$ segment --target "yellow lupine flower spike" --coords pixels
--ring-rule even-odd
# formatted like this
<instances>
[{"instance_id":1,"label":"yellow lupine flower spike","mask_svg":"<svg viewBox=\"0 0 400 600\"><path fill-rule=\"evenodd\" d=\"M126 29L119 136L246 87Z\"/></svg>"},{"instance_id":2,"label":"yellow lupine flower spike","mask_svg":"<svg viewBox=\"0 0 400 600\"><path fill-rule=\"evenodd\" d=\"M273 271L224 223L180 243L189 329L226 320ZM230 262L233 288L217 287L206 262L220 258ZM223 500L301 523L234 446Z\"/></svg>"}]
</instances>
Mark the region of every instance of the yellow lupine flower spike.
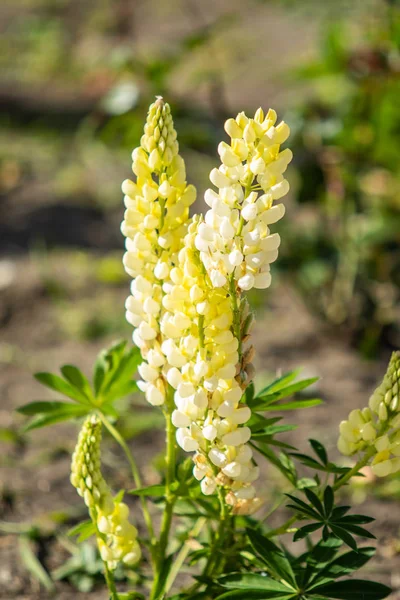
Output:
<instances>
[{"instance_id":1,"label":"yellow lupine flower spike","mask_svg":"<svg viewBox=\"0 0 400 600\"><path fill-rule=\"evenodd\" d=\"M189 207L196 198L195 187L187 185L184 161L178 154L178 144L169 105L159 98L150 107L140 146L133 151L133 171L136 176L136 182L126 180L122 185L126 210L121 229L126 238L125 270L132 276L131 295L126 301L127 319L135 328L132 341L140 348L144 361L138 369L143 381L139 384L151 405L162 405L165 400L165 382L159 374L166 358L161 350L162 338L159 325L162 311L163 283L169 276L187 230Z\"/></svg>"},{"instance_id":2,"label":"yellow lupine flower spike","mask_svg":"<svg viewBox=\"0 0 400 600\"><path fill-rule=\"evenodd\" d=\"M400 351L393 353L386 373L381 383L371 396L369 402L369 407L362 410L354 410L349 414L349 419L340 423L340 435L338 443L339 450L346 455L351 455L361 451L369 451L372 459L372 470L378 476L383 476L400 471L400 404L399 400L400 384Z\"/></svg>"},{"instance_id":3,"label":"yellow lupine flower spike","mask_svg":"<svg viewBox=\"0 0 400 600\"><path fill-rule=\"evenodd\" d=\"M110 569L115 569L120 560L127 565L134 565L140 558L141 554L140 547L137 541L137 530L129 521L129 510L126 504L114 498L101 473L100 456L101 430L101 423L96 416L90 416L83 424L72 459L71 472L71 483L82 497L89 511L90 516L97 529L97 540L101 556Z\"/></svg>"},{"instance_id":4,"label":"yellow lupine flower spike","mask_svg":"<svg viewBox=\"0 0 400 600\"><path fill-rule=\"evenodd\" d=\"M288 125L282 122L275 126L277 114L270 109L265 117L261 108L256 111L254 118L249 118L243 113L225 122L225 129L231 139L230 145L222 141L218 147L222 165L210 172L211 183L217 188L217 192L211 189L206 191L205 202L210 207L196 237L196 244L213 286L222 288L232 275L241 290L248 290L254 287L261 289L269 287L271 281L270 264L276 260L280 243L280 235L271 233L269 227L284 216L285 209L283 204L273 204L288 192L289 184L283 175L292 158L292 153L288 148L280 152L280 145L286 141L290 132Z\"/></svg>"}]
</instances>

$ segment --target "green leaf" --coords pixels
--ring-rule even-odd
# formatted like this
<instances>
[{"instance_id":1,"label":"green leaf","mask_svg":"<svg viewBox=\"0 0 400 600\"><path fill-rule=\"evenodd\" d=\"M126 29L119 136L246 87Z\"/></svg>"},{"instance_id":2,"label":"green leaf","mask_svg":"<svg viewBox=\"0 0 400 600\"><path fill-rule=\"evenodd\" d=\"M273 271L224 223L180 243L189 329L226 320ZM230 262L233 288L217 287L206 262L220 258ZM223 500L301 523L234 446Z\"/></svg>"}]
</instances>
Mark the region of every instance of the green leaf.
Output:
<instances>
[{"instance_id":1,"label":"green leaf","mask_svg":"<svg viewBox=\"0 0 400 600\"><path fill-rule=\"evenodd\" d=\"M102 385L104 380L108 365L106 360L107 352L106 350L102 350L97 357L95 362L93 376L93 380L95 395L98 396L101 390Z\"/></svg>"},{"instance_id":2,"label":"green leaf","mask_svg":"<svg viewBox=\"0 0 400 600\"><path fill-rule=\"evenodd\" d=\"M38 414L46 414L54 412L63 409L67 411L71 408L73 409L72 412L77 408L81 409L81 407L76 407L75 404L59 401L35 401L22 406L17 409L17 412L27 416L32 416Z\"/></svg>"},{"instance_id":3,"label":"green leaf","mask_svg":"<svg viewBox=\"0 0 400 600\"><path fill-rule=\"evenodd\" d=\"M90 407L86 408L82 406L78 406L70 405L75 410L67 409L61 409L53 412L49 414L39 414L23 428L23 432L27 432L31 430L47 426L64 421L84 416L90 413Z\"/></svg>"},{"instance_id":4,"label":"green leaf","mask_svg":"<svg viewBox=\"0 0 400 600\"><path fill-rule=\"evenodd\" d=\"M263 436L272 436L279 433L296 430L298 426L294 425L288 425L290 424L286 425L271 425L264 428L254 433L252 437L255 438Z\"/></svg>"},{"instance_id":5,"label":"green leaf","mask_svg":"<svg viewBox=\"0 0 400 600\"><path fill-rule=\"evenodd\" d=\"M87 520L70 529L67 533L68 537L78 536L78 542L82 542L89 538L96 533L96 528L91 520Z\"/></svg>"},{"instance_id":6,"label":"green leaf","mask_svg":"<svg viewBox=\"0 0 400 600\"><path fill-rule=\"evenodd\" d=\"M316 454L323 464L326 465L328 464L328 458L326 450L322 443L318 441L313 439L309 439L309 442L313 449Z\"/></svg>"},{"instance_id":7,"label":"green leaf","mask_svg":"<svg viewBox=\"0 0 400 600\"><path fill-rule=\"evenodd\" d=\"M283 592L278 590L274 591L246 589L247 590L234 590L226 592L224 594L217 596L215 600L265 600L274 599L285 600L289 600L296 597L296 594L291 593L287 591ZM210 598L209 594L206 598Z\"/></svg>"},{"instance_id":8,"label":"green leaf","mask_svg":"<svg viewBox=\"0 0 400 600\"><path fill-rule=\"evenodd\" d=\"M314 523L306 525L302 527L297 530L293 537L293 541L297 541L304 538L311 533L312 533L320 528L321 528L322 525L319 521L318 523Z\"/></svg>"},{"instance_id":9,"label":"green leaf","mask_svg":"<svg viewBox=\"0 0 400 600\"><path fill-rule=\"evenodd\" d=\"M333 489L329 486L327 486L324 491L324 506L325 514L328 518L331 514L334 506L334 494Z\"/></svg>"},{"instance_id":10,"label":"green leaf","mask_svg":"<svg viewBox=\"0 0 400 600\"><path fill-rule=\"evenodd\" d=\"M286 387L290 383L296 378L301 371L301 369L297 369L286 373L272 382L272 383L262 389L257 395L257 397L267 394L271 394L279 391Z\"/></svg>"},{"instance_id":11,"label":"green leaf","mask_svg":"<svg viewBox=\"0 0 400 600\"><path fill-rule=\"evenodd\" d=\"M372 557L377 550L371 546L366 548L360 548L357 552L351 551L343 554L328 564L322 569L318 568L318 573L311 579L307 589L310 590L314 587L323 585L338 578L351 573L363 567Z\"/></svg>"},{"instance_id":12,"label":"green leaf","mask_svg":"<svg viewBox=\"0 0 400 600\"><path fill-rule=\"evenodd\" d=\"M114 385L121 387L123 383L126 383L131 380L141 361L141 357L139 349L135 347L133 347L122 357L117 368L116 368L111 377L104 386L103 393L107 399Z\"/></svg>"},{"instance_id":13,"label":"green leaf","mask_svg":"<svg viewBox=\"0 0 400 600\"><path fill-rule=\"evenodd\" d=\"M296 581L294 573L290 563L287 557L283 551L266 537L254 530L250 529L245 529L253 548L256 553L268 567L268 568L278 579L282 579L294 585Z\"/></svg>"},{"instance_id":14,"label":"green leaf","mask_svg":"<svg viewBox=\"0 0 400 600\"><path fill-rule=\"evenodd\" d=\"M293 395L298 392L308 387L314 383L320 378L317 377L302 380L286 387L277 392L259 395L251 402L251 408L254 410L265 410L265 406L266 407L271 404L275 404L281 399Z\"/></svg>"},{"instance_id":15,"label":"green leaf","mask_svg":"<svg viewBox=\"0 0 400 600\"><path fill-rule=\"evenodd\" d=\"M149 486L140 488L128 491L128 493L133 495L154 497L165 496L166 490L165 485L159 484Z\"/></svg>"},{"instance_id":16,"label":"green leaf","mask_svg":"<svg viewBox=\"0 0 400 600\"><path fill-rule=\"evenodd\" d=\"M26 568L36 580L40 582L46 590L51 591L55 590L54 584L49 575L33 551L31 543L25 536L21 536L19 540L19 550L22 562Z\"/></svg>"},{"instance_id":17,"label":"green leaf","mask_svg":"<svg viewBox=\"0 0 400 600\"><path fill-rule=\"evenodd\" d=\"M352 536L344 529L338 526L330 524L330 528L333 534L337 536L340 539L352 549L356 551L357 551L357 546L356 542Z\"/></svg>"},{"instance_id":18,"label":"green leaf","mask_svg":"<svg viewBox=\"0 0 400 600\"><path fill-rule=\"evenodd\" d=\"M316 494L310 489L305 487L304 492L308 500L315 508L319 513L320 515L324 515L324 508L321 502Z\"/></svg>"},{"instance_id":19,"label":"green leaf","mask_svg":"<svg viewBox=\"0 0 400 600\"><path fill-rule=\"evenodd\" d=\"M248 589L274 591L283 592L287 594L292 591L295 593L296 589L291 589L287 586L275 580L268 576L254 573L233 573L221 577L217 580L218 584L224 587L237 590L242 589Z\"/></svg>"},{"instance_id":20,"label":"green leaf","mask_svg":"<svg viewBox=\"0 0 400 600\"><path fill-rule=\"evenodd\" d=\"M125 382L120 382L122 383L117 382L112 386L106 394L106 399L104 405L110 403L117 399L123 398L128 395L135 393L139 390L138 386L136 381L132 380Z\"/></svg>"},{"instance_id":21,"label":"green leaf","mask_svg":"<svg viewBox=\"0 0 400 600\"><path fill-rule=\"evenodd\" d=\"M92 391L89 383L87 379L83 374L76 366L70 365L64 365L60 370L65 379L75 388L82 392L82 393L90 403L92 399Z\"/></svg>"},{"instance_id":22,"label":"green leaf","mask_svg":"<svg viewBox=\"0 0 400 600\"><path fill-rule=\"evenodd\" d=\"M307 408L319 405L323 403L323 399L315 398L314 399L294 400L296 401L279 404L274 404L263 408L261 407L257 410L262 410L266 412L273 411L285 411L301 409Z\"/></svg>"},{"instance_id":23,"label":"green leaf","mask_svg":"<svg viewBox=\"0 0 400 600\"><path fill-rule=\"evenodd\" d=\"M273 417L267 418L260 414L253 412L251 417L246 424L251 430L253 434L262 430L266 427L273 425L282 420L282 417Z\"/></svg>"},{"instance_id":24,"label":"green leaf","mask_svg":"<svg viewBox=\"0 0 400 600\"><path fill-rule=\"evenodd\" d=\"M82 392L71 385L66 381L60 377L51 373L45 372L35 373L35 378L41 383L46 386L74 400L79 403L83 404L88 405L90 404L86 396Z\"/></svg>"},{"instance_id":25,"label":"green leaf","mask_svg":"<svg viewBox=\"0 0 400 600\"><path fill-rule=\"evenodd\" d=\"M314 588L313 592L321 594L326 597L341 600L380 600L387 597L391 593L391 589L380 583L353 579L349 579L324 585L320 587Z\"/></svg>"}]
</instances>

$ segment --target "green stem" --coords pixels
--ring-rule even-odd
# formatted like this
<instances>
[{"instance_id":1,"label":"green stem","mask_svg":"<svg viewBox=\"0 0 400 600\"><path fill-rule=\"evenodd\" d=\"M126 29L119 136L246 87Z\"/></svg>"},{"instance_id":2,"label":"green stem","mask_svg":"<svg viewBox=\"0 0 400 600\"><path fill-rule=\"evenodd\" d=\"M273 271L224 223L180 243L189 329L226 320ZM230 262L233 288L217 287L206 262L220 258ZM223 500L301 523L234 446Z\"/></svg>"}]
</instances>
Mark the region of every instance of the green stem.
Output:
<instances>
[{"instance_id":1,"label":"green stem","mask_svg":"<svg viewBox=\"0 0 400 600\"><path fill-rule=\"evenodd\" d=\"M97 414L104 425L111 435L120 446L126 455L136 487L141 489L142 485L140 474L134 458L128 446L122 436L118 431L99 410ZM145 522L149 533L151 546L150 546L152 558L154 558L154 553L156 541L151 516L147 505L146 498L140 495L140 501Z\"/></svg>"},{"instance_id":2,"label":"green stem","mask_svg":"<svg viewBox=\"0 0 400 600\"><path fill-rule=\"evenodd\" d=\"M361 468L367 465L370 459L376 452L375 448L373 445L365 454L363 458L358 461L353 468L348 471L344 476L337 480L333 487L334 492L347 483L353 476L357 475Z\"/></svg>"},{"instance_id":3,"label":"green stem","mask_svg":"<svg viewBox=\"0 0 400 600\"><path fill-rule=\"evenodd\" d=\"M297 515L295 515L290 518L281 526L268 532L266 535L266 537L270 538L287 533L288 529L295 523L297 519Z\"/></svg>"},{"instance_id":4,"label":"green stem","mask_svg":"<svg viewBox=\"0 0 400 600\"><path fill-rule=\"evenodd\" d=\"M204 571L204 575L210 577L215 573L220 565L220 551L224 538L225 530L227 521L228 513L224 492L218 487L218 495L220 503L220 518L219 525L214 538L212 547L210 549L209 557Z\"/></svg>"},{"instance_id":5,"label":"green stem","mask_svg":"<svg viewBox=\"0 0 400 600\"><path fill-rule=\"evenodd\" d=\"M174 401L173 397L174 391L172 387L168 386L167 396L164 413L166 422L166 492L165 496L166 502L162 520L158 547L157 564L157 575L154 580L151 595L151 599L157 598L161 596L166 582L160 585L159 579L161 571L166 559L166 554L176 498L171 488L175 480L176 456L176 449L175 428L172 422L172 413L174 409Z\"/></svg>"},{"instance_id":6,"label":"green stem","mask_svg":"<svg viewBox=\"0 0 400 600\"><path fill-rule=\"evenodd\" d=\"M206 517L200 517L193 528L188 534L188 538L185 542L178 554L176 558L168 576L164 591L166 595L171 588L175 580L178 575L183 564L186 559L191 547L191 540L197 537L201 531L207 521Z\"/></svg>"},{"instance_id":7,"label":"green stem","mask_svg":"<svg viewBox=\"0 0 400 600\"><path fill-rule=\"evenodd\" d=\"M108 588L110 593L110 600L118 600L118 594L116 589L114 577L112 572L108 567L106 563L104 561L104 572L107 585Z\"/></svg>"}]
</instances>

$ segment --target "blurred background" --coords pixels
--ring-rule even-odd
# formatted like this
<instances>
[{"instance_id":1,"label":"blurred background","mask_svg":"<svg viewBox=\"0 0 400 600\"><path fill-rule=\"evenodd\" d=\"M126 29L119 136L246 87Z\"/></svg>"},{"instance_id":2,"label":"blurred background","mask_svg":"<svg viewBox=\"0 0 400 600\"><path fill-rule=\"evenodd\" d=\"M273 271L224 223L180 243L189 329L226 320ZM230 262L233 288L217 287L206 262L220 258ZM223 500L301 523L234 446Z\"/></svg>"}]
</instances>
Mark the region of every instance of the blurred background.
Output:
<instances>
[{"instance_id":1,"label":"blurred background","mask_svg":"<svg viewBox=\"0 0 400 600\"><path fill-rule=\"evenodd\" d=\"M130 152L139 142L148 105L159 93L171 104L189 180L198 187L197 210L204 210L203 193L208 186L208 173L218 162L216 146L224 138L223 121L241 110L274 107L292 129L290 145L296 155L287 177L292 185L285 218L277 227L283 240L270 291L251 296L260 320L255 340L260 381L280 371L303 365L305 374L322 376L316 391L326 399L326 405L295 417L301 429L290 437L303 448L308 436L322 436L334 457L338 422L353 408L365 406L392 350L400 346L400 3L396 0L73 0L1 0L0 13L0 599L57 597L61 600L107 597L99 588L101 566L94 550L88 543L79 550L64 532L83 515L81 503L68 481L69 461L76 430L65 424L41 433L21 434L22 419L13 409L33 399L51 399L32 378L33 371L56 370L63 363L76 363L88 373L98 350L115 339L131 337L131 327L124 321L124 302L130 284L122 268L123 239L118 228L123 216L121 181L130 176ZM400 591L400 478L375 483L371 477L351 489L354 501L362 503L370 492L365 510L378 518L379 547L371 575ZM148 482L153 481L161 443L153 410L134 411L128 399L121 430L137 452ZM106 448L104 460L116 487L130 486L129 474L114 447ZM271 473L275 487L282 483Z\"/></svg>"}]
</instances>

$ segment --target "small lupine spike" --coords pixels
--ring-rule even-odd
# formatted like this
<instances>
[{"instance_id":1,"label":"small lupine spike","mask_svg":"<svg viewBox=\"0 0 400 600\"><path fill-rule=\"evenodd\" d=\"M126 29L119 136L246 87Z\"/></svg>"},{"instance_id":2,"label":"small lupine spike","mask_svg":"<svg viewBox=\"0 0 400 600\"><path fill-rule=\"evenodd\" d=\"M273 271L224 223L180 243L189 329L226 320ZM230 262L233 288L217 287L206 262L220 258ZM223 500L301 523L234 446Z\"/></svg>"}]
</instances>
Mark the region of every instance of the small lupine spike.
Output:
<instances>
[{"instance_id":1,"label":"small lupine spike","mask_svg":"<svg viewBox=\"0 0 400 600\"><path fill-rule=\"evenodd\" d=\"M369 407L362 410L353 410L350 414L348 420L340 423L340 434L338 442L338 448L345 455L352 455L360 451L369 452L372 460L371 467L375 475L382 477L400 471L400 413L399 398L400 376L400 352L396 351L392 355L387 371L382 381L370 398Z\"/></svg>"},{"instance_id":2,"label":"small lupine spike","mask_svg":"<svg viewBox=\"0 0 400 600\"><path fill-rule=\"evenodd\" d=\"M137 538L137 530L129 521L129 508L119 500L114 499L101 473L100 451L101 437L101 423L97 417L93 415L86 419L79 434L77 445L72 458L71 473L71 483L82 497L89 511L90 516L97 529L97 540L101 557L110 569L115 569L119 561L129 565L135 564L140 558L141 553Z\"/></svg>"}]
</instances>

